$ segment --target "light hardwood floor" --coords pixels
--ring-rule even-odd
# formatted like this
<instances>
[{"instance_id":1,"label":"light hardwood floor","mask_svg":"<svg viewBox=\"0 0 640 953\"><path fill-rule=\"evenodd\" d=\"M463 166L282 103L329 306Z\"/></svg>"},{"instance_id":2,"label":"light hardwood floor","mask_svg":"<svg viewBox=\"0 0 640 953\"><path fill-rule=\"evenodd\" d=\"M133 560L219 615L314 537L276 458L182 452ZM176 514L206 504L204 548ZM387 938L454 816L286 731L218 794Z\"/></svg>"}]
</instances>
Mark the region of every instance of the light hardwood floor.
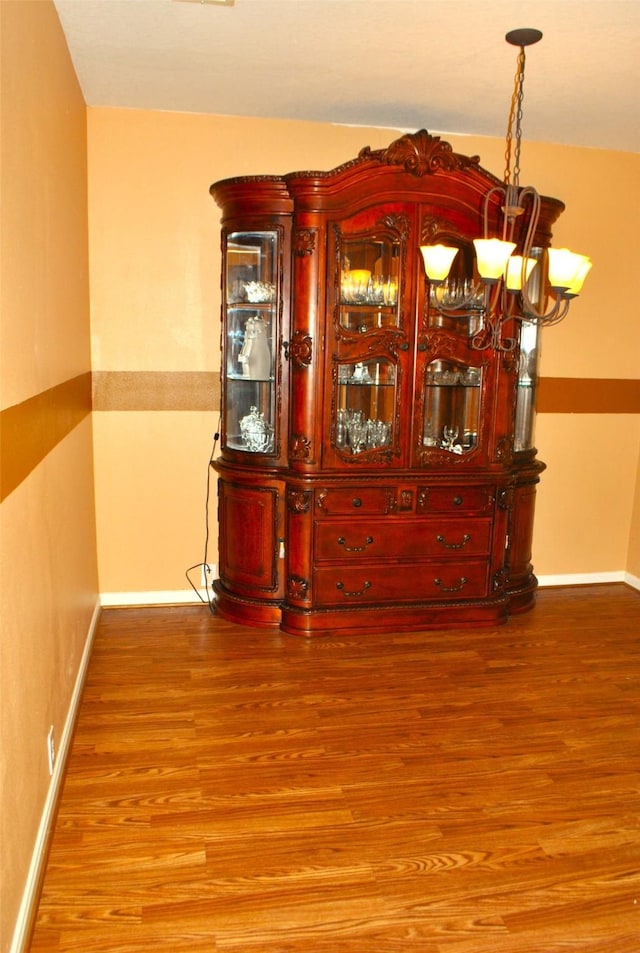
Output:
<instances>
[{"instance_id":1,"label":"light hardwood floor","mask_svg":"<svg viewBox=\"0 0 640 953\"><path fill-rule=\"evenodd\" d=\"M99 623L49 859L30 953L183 953L405 953L640 953L640 593L621 585L541 590L536 609L498 628L308 640L225 623L203 607L105 610Z\"/></svg>"}]
</instances>

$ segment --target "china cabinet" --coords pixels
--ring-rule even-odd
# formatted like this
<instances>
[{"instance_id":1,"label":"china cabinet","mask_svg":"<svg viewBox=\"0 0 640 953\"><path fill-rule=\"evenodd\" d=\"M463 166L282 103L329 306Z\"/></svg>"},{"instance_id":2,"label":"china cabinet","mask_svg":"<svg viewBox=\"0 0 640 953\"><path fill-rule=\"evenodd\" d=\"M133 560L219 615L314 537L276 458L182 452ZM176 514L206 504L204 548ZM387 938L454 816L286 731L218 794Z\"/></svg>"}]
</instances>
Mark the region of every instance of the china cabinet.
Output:
<instances>
[{"instance_id":1,"label":"china cabinet","mask_svg":"<svg viewBox=\"0 0 640 953\"><path fill-rule=\"evenodd\" d=\"M481 233L486 195L498 181L473 158L457 155L447 143L423 131L401 137L384 150L363 149L358 157L331 171L234 178L215 183L210 191L222 210L222 455L214 462L219 490L219 577L214 584L217 610L224 618L247 624L279 626L284 632L310 636L363 630L374 633L497 623L533 605L536 585L531 559L535 491L543 465L537 458L533 440L538 328L519 316L509 318L503 331L516 345L502 352L485 340L482 301L457 310L457 296L469 297L475 278L472 239ZM420 244L442 241L459 249L454 268L444 287L430 287L421 259ZM557 199L543 198L534 251L541 258L550 244L551 226L564 207ZM497 230L501 212L498 198L489 202L488 215ZM447 296L447 311L435 307L437 296Z\"/></svg>"}]
</instances>

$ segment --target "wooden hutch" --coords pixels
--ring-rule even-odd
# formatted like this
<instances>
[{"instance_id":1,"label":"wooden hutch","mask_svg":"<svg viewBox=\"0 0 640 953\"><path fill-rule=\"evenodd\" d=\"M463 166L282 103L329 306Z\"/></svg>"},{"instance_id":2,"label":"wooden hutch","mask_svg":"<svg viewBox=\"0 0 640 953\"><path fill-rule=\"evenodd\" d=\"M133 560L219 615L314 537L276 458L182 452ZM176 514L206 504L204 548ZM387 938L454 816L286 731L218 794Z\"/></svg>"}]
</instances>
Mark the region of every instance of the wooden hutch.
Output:
<instances>
[{"instance_id":1,"label":"wooden hutch","mask_svg":"<svg viewBox=\"0 0 640 953\"><path fill-rule=\"evenodd\" d=\"M358 157L329 172L297 172L282 176L244 176L215 183L210 191L222 210L222 434L220 458L214 462L219 488L219 577L214 584L217 612L226 619L307 636L363 631L378 633L499 623L533 605L536 586L531 560L535 491L543 466L532 443L538 344L538 329L525 320L511 319L503 330L517 341L511 352L476 346L483 333L483 307L444 315L433 305L435 292L425 275L419 245L443 241L460 249L448 293L475 280L472 239L482 233L485 195L499 182L473 158L454 153L449 144L423 131L403 136L383 150L362 149ZM563 203L544 197L534 246L542 257ZM497 233L502 212L498 197L489 202L488 216Z\"/></svg>"}]
</instances>

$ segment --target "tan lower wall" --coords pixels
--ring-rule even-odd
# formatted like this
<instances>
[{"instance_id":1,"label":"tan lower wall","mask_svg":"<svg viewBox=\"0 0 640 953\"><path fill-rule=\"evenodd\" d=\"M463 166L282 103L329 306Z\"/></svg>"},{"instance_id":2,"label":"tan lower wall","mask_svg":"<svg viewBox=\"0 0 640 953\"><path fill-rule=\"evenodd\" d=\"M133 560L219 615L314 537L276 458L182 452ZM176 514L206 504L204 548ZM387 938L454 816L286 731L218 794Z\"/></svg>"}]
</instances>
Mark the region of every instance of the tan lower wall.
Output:
<instances>
[{"instance_id":1,"label":"tan lower wall","mask_svg":"<svg viewBox=\"0 0 640 953\"><path fill-rule=\"evenodd\" d=\"M636 480L630 529L627 562L627 571L637 579L640 579L640 446L639 448L636 469Z\"/></svg>"},{"instance_id":2,"label":"tan lower wall","mask_svg":"<svg viewBox=\"0 0 640 953\"><path fill-rule=\"evenodd\" d=\"M637 470L637 449L640 439L640 415L608 414L560 414L539 414L536 423L536 443L540 457L546 464L537 493L533 546L533 561L536 574L547 576L581 574L601 574L625 570L633 573L629 556L630 527L632 521Z\"/></svg>"},{"instance_id":3,"label":"tan lower wall","mask_svg":"<svg viewBox=\"0 0 640 953\"><path fill-rule=\"evenodd\" d=\"M208 468L221 403L218 372L97 372L93 374L93 405L96 444L118 445L119 454L105 458L95 477L102 591L111 593L176 591L189 588L184 574L190 567L205 560L207 528L209 535L206 559L217 562L216 487ZM640 446L640 381L541 379L536 437L540 456L548 465L539 488L534 550L536 571L543 575L610 572L625 569L633 574L637 552L633 534L638 457L628 450ZM81 377L1 413L4 440L3 473L27 475L49 456L54 435L62 442L91 407L85 379ZM571 500L559 518L554 499ZM103 524L106 512L117 518ZM615 480L604 477L604 472L617 474ZM597 453L584 451L584 447L597 447ZM199 571L192 578L199 584Z\"/></svg>"}]
</instances>

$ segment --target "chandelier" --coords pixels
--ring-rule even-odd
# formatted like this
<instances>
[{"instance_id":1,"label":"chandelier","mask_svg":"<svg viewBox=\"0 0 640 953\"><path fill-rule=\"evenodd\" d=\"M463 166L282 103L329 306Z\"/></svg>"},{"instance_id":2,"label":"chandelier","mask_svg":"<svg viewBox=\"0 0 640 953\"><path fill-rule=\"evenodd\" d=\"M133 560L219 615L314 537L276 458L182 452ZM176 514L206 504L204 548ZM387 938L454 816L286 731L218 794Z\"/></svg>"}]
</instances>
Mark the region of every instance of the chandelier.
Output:
<instances>
[{"instance_id":1,"label":"chandelier","mask_svg":"<svg viewBox=\"0 0 640 953\"><path fill-rule=\"evenodd\" d=\"M481 329L471 337L471 346L479 351L490 348L500 351L511 351L517 346L517 338L503 338L503 324L513 318L544 326L557 324L566 316L572 299L578 295L592 263L589 258L566 249L548 249L546 275L536 275L543 267L539 249L534 249L534 241L540 213L541 199L534 187L520 187L521 126L525 69L525 48L539 41L543 33L534 29L517 29L506 34L505 41L520 48L507 128L504 183L489 190L485 197L483 213L483 237L474 240L478 281L451 282L448 275L459 248L442 244L424 245L420 247L430 285L430 304L441 313L482 317ZM490 237L489 218L489 202L502 195L503 224L501 237ZM520 250L514 236L516 223L526 212L528 218L520 223L519 234L523 235ZM531 289L535 285L543 291L540 295Z\"/></svg>"}]
</instances>

